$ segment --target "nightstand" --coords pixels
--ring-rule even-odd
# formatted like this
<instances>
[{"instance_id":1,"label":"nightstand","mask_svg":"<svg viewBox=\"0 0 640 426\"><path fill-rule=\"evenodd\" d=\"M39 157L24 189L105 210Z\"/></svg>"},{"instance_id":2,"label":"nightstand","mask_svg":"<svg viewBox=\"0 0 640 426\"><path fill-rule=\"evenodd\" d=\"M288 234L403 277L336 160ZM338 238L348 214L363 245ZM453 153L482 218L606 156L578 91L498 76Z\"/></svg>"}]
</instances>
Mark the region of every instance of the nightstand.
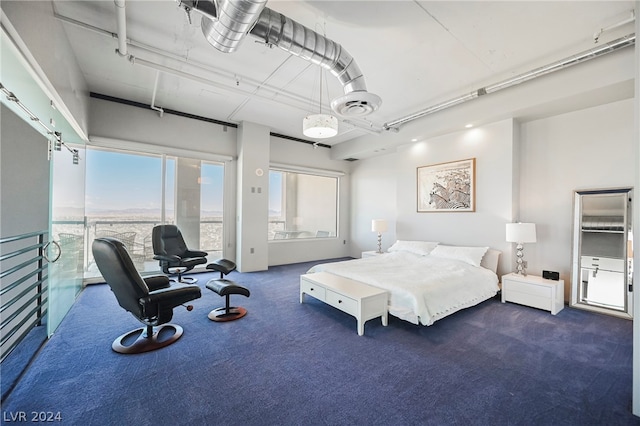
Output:
<instances>
[{"instance_id":1,"label":"nightstand","mask_svg":"<svg viewBox=\"0 0 640 426\"><path fill-rule=\"evenodd\" d=\"M506 275L502 276L502 302L512 302L536 308L550 311L553 316L564 308L564 281L548 280L538 276L530 275L525 276L511 273Z\"/></svg>"},{"instance_id":2,"label":"nightstand","mask_svg":"<svg viewBox=\"0 0 640 426\"><path fill-rule=\"evenodd\" d=\"M379 253L376 251L365 251L361 253L361 258L371 257L378 256L383 254L385 253Z\"/></svg>"}]
</instances>

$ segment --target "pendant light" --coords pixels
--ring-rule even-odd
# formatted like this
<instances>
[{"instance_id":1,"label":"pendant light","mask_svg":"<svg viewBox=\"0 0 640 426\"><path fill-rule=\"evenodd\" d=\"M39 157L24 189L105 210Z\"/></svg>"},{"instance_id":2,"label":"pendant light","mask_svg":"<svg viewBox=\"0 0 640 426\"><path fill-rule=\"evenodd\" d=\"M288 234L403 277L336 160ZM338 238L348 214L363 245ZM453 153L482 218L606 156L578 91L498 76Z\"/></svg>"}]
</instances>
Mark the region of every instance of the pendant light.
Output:
<instances>
[{"instance_id":1,"label":"pendant light","mask_svg":"<svg viewBox=\"0 0 640 426\"><path fill-rule=\"evenodd\" d=\"M322 113L322 81L323 73L321 68L320 86L319 113L307 115L303 120L303 134L309 138L320 139L330 138L337 135L338 131L338 121L336 117L332 115Z\"/></svg>"}]
</instances>

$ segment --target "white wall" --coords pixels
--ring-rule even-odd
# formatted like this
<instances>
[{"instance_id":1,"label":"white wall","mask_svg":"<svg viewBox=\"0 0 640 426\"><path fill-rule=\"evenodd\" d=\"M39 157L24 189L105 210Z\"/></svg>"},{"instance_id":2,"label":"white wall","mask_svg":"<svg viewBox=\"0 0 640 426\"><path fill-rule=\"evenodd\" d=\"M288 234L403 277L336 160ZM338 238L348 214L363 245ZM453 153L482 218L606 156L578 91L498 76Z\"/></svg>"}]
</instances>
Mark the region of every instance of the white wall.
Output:
<instances>
[{"instance_id":1,"label":"white wall","mask_svg":"<svg viewBox=\"0 0 640 426\"><path fill-rule=\"evenodd\" d=\"M609 104L521 124L521 144L520 196L521 221L537 224L537 244L525 244L525 258L529 263L529 271L540 276L542 269L558 271L565 282L565 300L568 300L571 281L573 191L580 189L596 189L634 186L635 173L633 131L634 122L633 99Z\"/></svg>"},{"instance_id":2,"label":"white wall","mask_svg":"<svg viewBox=\"0 0 640 426\"><path fill-rule=\"evenodd\" d=\"M371 222L375 219L383 219L388 221L388 231L382 235L382 249L386 250L396 239L396 220L398 213L396 202L397 182L396 177L398 156L395 152L387 155L359 161L353 163L354 167L351 176L350 220L351 224L351 243L350 253L351 257L360 257L362 251L377 250L377 234L371 231Z\"/></svg>"},{"instance_id":3,"label":"white wall","mask_svg":"<svg viewBox=\"0 0 640 426\"><path fill-rule=\"evenodd\" d=\"M525 258L529 263L528 271L539 276L543 269L559 271L569 293L571 269L572 196L575 189L633 186L635 173L633 132L634 120L632 99L520 124L508 120L403 146L395 153L355 162L352 177L352 256L358 256L361 251L375 249L375 235L370 230L371 219L380 218L390 220L390 231L383 235L383 249L387 248L397 239L423 239L461 245L488 245L503 251L499 271L504 273L513 270L513 245L505 243L505 223L513 221L533 222L537 224L538 243L525 245ZM476 213L416 213L416 167L463 159L476 157Z\"/></svg>"},{"instance_id":4,"label":"white wall","mask_svg":"<svg viewBox=\"0 0 640 426\"><path fill-rule=\"evenodd\" d=\"M46 139L32 128L23 118L16 115L2 103L1 108L0 163L0 191L2 202L0 206L0 237L7 237L49 229L50 205L50 164L48 160L48 143Z\"/></svg>"},{"instance_id":5,"label":"white wall","mask_svg":"<svg viewBox=\"0 0 640 426\"><path fill-rule=\"evenodd\" d=\"M352 176L353 188L352 213L354 246L351 255L358 256L360 251L375 249L376 237L371 231L371 219L387 219L390 223L390 231L383 235L383 249L388 248L396 239L437 241L448 244L489 246L504 251L499 270L506 272L510 264L512 247L505 242L505 223L514 221L513 198L518 192L514 190L512 175L515 148L518 142L515 132L517 125L513 120L504 120L499 122L422 141L400 147L397 153L356 162ZM417 213L417 167L476 157L476 212L442 213Z\"/></svg>"},{"instance_id":6,"label":"white wall","mask_svg":"<svg viewBox=\"0 0 640 426\"><path fill-rule=\"evenodd\" d=\"M104 100L92 98L90 106L90 144L101 138L127 142L131 146L130 142L135 142L169 148L234 157L236 156L236 149L237 129L232 127L225 127L217 124L204 121L191 119L170 114L164 114L161 118L156 111Z\"/></svg>"},{"instance_id":7,"label":"white wall","mask_svg":"<svg viewBox=\"0 0 640 426\"><path fill-rule=\"evenodd\" d=\"M269 128L254 123L242 122L239 128L238 137L238 158L237 195L237 242L236 261L239 272L266 270L268 266L269 251L267 238L268 232L268 186L269 148Z\"/></svg>"}]
</instances>

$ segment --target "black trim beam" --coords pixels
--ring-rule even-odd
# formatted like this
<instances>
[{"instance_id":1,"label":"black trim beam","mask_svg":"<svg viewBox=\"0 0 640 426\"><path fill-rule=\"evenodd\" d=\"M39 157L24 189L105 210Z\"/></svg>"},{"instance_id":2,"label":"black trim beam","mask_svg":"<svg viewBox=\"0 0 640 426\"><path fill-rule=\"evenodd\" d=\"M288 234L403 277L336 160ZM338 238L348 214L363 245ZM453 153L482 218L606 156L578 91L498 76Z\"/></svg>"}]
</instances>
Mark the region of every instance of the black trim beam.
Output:
<instances>
[{"instance_id":1,"label":"black trim beam","mask_svg":"<svg viewBox=\"0 0 640 426\"><path fill-rule=\"evenodd\" d=\"M233 128L237 128L239 124L209 118L192 114L174 110L163 108L163 112L167 114L172 114L178 116L207 122ZM151 109L151 105L129 100L93 92L90 92L90 97L140 108L145 109ZM316 146L319 147L332 149L330 145L320 143L272 132L269 132L271 136L294 141Z\"/></svg>"}]
</instances>

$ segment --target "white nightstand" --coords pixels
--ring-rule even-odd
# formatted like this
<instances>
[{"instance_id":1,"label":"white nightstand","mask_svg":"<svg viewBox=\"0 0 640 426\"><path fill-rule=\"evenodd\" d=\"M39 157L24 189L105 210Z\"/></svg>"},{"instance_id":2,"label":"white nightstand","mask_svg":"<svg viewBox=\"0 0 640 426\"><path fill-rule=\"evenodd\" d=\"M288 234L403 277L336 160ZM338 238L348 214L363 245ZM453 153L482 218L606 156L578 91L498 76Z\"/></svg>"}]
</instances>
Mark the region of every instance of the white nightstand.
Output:
<instances>
[{"instance_id":1,"label":"white nightstand","mask_svg":"<svg viewBox=\"0 0 640 426\"><path fill-rule=\"evenodd\" d=\"M385 253L379 253L376 251L365 251L361 253L361 258L371 257L378 256L383 254Z\"/></svg>"},{"instance_id":2,"label":"white nightstand","mask_svg":"<svg viewBox=\"0 0 640 426\"><path fill-rule=\"evenodd\" d=\"M549 311L554 315L564 308L564 281L548 280L538 276L530 275L525 276L512 273L502 276L502 302L512 302Z\"/></svg>"}]
</instances>

